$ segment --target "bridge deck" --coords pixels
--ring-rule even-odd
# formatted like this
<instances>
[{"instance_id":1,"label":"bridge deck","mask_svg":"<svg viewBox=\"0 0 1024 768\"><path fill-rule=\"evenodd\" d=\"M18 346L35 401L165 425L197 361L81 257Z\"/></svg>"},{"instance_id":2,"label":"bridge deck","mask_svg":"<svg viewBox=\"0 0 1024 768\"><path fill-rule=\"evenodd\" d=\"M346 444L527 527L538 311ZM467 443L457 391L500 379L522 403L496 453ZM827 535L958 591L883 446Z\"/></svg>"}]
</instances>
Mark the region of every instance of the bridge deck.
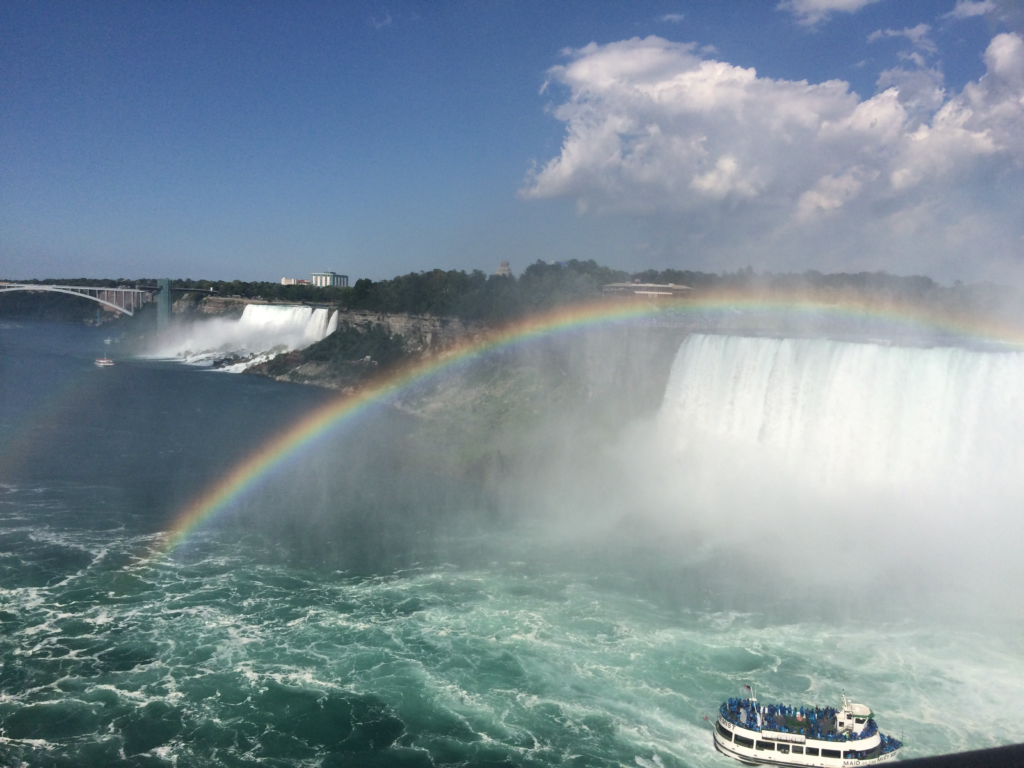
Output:
<instances>
[{"instance_id":1,"label":"bridge deck","mask_svg":"<svg viewBox=\"0 0 1024 768\"><path fill-rule=\"evenodd\" d=\"M90 299L121 313L131 315L144 304L152 300L156 289L152 288L116 288L38 284L0 283L0 293L16 291L45 292L54 292L79 296Z\"/></svg>"}]
</instances>

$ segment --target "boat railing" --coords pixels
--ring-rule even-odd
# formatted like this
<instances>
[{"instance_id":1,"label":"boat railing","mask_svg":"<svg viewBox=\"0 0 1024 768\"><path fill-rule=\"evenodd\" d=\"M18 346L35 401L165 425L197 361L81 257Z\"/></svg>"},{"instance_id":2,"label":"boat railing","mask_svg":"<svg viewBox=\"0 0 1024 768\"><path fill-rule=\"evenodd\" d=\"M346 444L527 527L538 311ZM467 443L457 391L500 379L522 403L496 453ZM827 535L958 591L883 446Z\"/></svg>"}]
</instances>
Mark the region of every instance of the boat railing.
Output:
<instances>
[{"instance_id":1,"label":"boat railing","mask_svg":"<svg viewBox=\"0 0 1024 768\"><path fill-rule=\"evenodd\" d=\"M760 705L748 699L730 699L721 705L720 713L728 722L751 731L793 734L800 734L810 739L840 743L860 741L872 737L878 733L878 727L873 719L869 719L864 729L859 734L851 731L835 732L834 727L834 719L838 711L830 707L820 708L790 707L782 705ZM787 720L800 719L800 726L786 725ZM825 730L829 724L833 730Z\"/></svg>"}]
</instances>

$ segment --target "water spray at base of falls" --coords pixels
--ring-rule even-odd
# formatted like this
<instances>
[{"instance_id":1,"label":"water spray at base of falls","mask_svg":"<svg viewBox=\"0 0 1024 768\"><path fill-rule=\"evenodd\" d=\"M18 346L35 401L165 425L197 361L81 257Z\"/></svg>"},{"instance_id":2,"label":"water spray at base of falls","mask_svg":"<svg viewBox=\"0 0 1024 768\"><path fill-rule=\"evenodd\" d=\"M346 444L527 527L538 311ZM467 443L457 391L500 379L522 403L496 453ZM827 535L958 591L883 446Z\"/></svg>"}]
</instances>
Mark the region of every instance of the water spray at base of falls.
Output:
<instances>
[{"instance_id":1,"label":"water spray at base of falls","mask_svg":"<svg viewBox=\"0 0 1024 768\"><path fill-rule=\"evenodd\" d=\"M216 366L227 372L238 372L275 354L303 349L333 333L338 327L338 313L325 308L294 306L248 304L244 309L242 316L237 320L217 318L179 325L166 332L147 350L146 357L161 359L177 359L193 365Z\"/></svg>"},{"instance_id":2,"label":"water spray at base of falls","mask_svg":"<svg viewBox=\"0 0 1024 768\"><path fill-rule=\"evenodd\" d=\"M633 423L617 441L550 469L550 480L531 479L539 488L537 505L567 539L601 536L616 543L609 551L671 552L675 562L714 581L729 580L748 608L778 600L842 612L886 611L890 618L923 610L1023 619L1024 568L1016 551L1024 535L1024 473L1024 353L984 352L954 347L919 348L813 339L784 339L692 334L679 347L660 410L649 420Z\"/></svg>"}]
</instances>

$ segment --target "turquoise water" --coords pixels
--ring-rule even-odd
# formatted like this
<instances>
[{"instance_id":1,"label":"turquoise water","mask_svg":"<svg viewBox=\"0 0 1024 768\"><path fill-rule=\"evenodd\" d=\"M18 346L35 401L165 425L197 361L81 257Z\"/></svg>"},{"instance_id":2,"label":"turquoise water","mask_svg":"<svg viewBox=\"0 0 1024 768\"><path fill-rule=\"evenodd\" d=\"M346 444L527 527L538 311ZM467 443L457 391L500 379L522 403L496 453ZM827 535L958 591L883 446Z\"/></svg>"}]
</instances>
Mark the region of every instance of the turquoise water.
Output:
<instances>
[{"instance_id":1,"label":"turquoise water","mask_svg":"<svg viewBox=\"0 0 1024 768\"><path fill-rule=\"evenodd\" d=\"M422 526L447 496L434 488L414 533L387 540L408 555L368 562L345 554L382 546L361 524L340 528L338 558L305 557L300 532L307 513L323 533L325 510L312 508L331 486L297 496L299 509L277 510L279 495L258 490L265 502L200 532L171 556L149 560L181 498L322 395L259 380L129 363L102 372L89 369L92 337L32 326L5 343L2 372L4 471L0 512L0 764L99 766L443 766L724 766L734 764L714 753L709 722L720 702L754 683L761 699L835 705L841 691L873 707L882 730L904 738L911 756L1024 741L1024 728L1006 706L1024 690L1024 645L1013 636L913 620L847 616L829 621L750 600L735 608L712 563L679 568L670 553L606 557L602 551L568 553L534 524ZM53 403L48 382L56 371L78 402L89 387L91 412ZM277 511L288 516L291 538L256 524ZM253 403L272 403L276 418L252 419ZM127 409L133 418L114 428L95 414L116 417ZM208 419L185 420L199 408ZM114 372L122 384L95 376Z\"/></svg>"}]
</instances>

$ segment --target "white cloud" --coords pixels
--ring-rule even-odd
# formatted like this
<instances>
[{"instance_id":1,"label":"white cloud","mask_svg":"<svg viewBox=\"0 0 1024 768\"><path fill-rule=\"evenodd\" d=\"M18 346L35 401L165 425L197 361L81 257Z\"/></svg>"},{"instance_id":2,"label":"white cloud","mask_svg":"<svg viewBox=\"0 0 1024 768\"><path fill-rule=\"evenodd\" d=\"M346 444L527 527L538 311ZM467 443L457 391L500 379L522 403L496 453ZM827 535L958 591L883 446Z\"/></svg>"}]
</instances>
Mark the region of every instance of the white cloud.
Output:
<instances>
[{"instance_id":1,"label":"white cloud","mask_svg":"<svg viewBox=\"0 0 1024 768\"><path fill-rule=\"evenodd\" d=\"M931 26L925 23L921 23L914 27L897 30L891 29L877 30L869 35L867 39L869 43L885 38L906 38L914 47L929 53L937 53L937 46L930 36Z\"/></svg>"},{"instance_id":2,"label":"white cloud","mask_svg":"<svg viewBox=\"0 0 1024 768\"><path fill-rule=\"evenodd\" d=\"M1005 33L996 36L990 44L985 53L984 59L989 69L1002 78L1016 81L1018 85L1024 70L1024 43L1019 35Z\"/></svg>"},{"instance_id":3,"label":"white cloud","mask_svg":"<svg viewBox=\"0 0 1024 768\"><path fill-rule=\"evenodd\" d=\"M832 175L824 176L809 190L800 195L797 205L797 215L799 219L806 220L820 212L826 212L838 209L861 192L865 180L874 180L878 175L877 171L867 173L860 166L838 176Z\"/></svg>"},{"instance_id":4,"label":"white cloud","mask_svg":"<svg viewBox=\"0 0 1024 768\"><path fill-rule=\"evenodd\" d=\"M704 174L693 177L690 183L690 187L713 199L720 200L731 194L743 197L754 197L758 192L753 178L745 178L735 157L727 154L718 159L713 169Z\"/></svg>"},{"instance_id":5,"label":"white cloud","mask_svg":"<svg viewBox=\"0 0 1024 768\"><path fill-rule=\"evenodd\" d=\"M918 123L926 121L942 106L946 98L943 74L937 69L933 69L921 64L915 69L892 68L881 72L876 84L881 90L894 89L910 120Z\"/></svg>"},{"instance_id":6,"label":"white cloud","mask_svg":"<svg viewBox=\"0 0 1024 768\"><path fill-rule=\"evenodd\" d=\"M782 0L777 7L780 10L790 11L801 25L812 26L828 19L831 14L836 11L850 13L855 12L866 6L879 1L880 0Z\"/></svg>"},{"instance_id":7,"label":"white cloud","mask_svg":"<svg viewBox=\"0 0 1024 768\"><path fill-rule=\"evenodd\" d=\"M867 42L872 43L879 40L896 38L908 40L913 50L899 52L898 57L911 66L907 69L902 66L884 70L880 75L876 83L880 90L896 87L901 104L906 108L911 120L919 122L926 119L938 109L945 100L944 77L939 67L929 67L929 59L933 59L939 48L930 36L931 28L926 22L900 30L892 29L877 30L868 36Z\"/></svg>"},{"instance_id":8,"label":"white cloud","mask_svg":"<svg viewBox=\"0 0 1024 768\"><path fill-rule=\"evenodd\" d=\"M529 175L521 193L526 198L568 198L593 215L630 215L700 240L708 248L740 249L754 242L767 259L773 250L791 261L810 260L814 249L863 255L873 248L875 257L917 250L952 248L944 233L966 216L991 222L993 239L1009 241L1001 211L1015 203L978 212L971 195L991 198L993 182L1024 192L1024 41L1016 33L995 36L984 54L988 72L956 94L946 94L939 72L926 69L883 73L878 94L862 100L842 80L816 83L758 77L757 71L702 57L695 46L652 37L584 47L571 53L570 61L549 71L550 81L568 88L568 96L553 113L567 125L561 152Z\"/></svg>"},{"instance_id":9,"label":"white cloud","mask_svg":"<svg viewBox=\"0 0 1024 768\"><path fill-rule=\"evenodd\" d=\"M945 102L944 77L939 67L929 67L929 59L933 59L938 49L930 34L931 26L922 22L914 27L897 30L892 29L876 30L867 37L868 44L886 38L903 38L909 41L914 50L898 52L899 58L912 66L908 69L901 66L882 71L876 83L880 90L895 88L900 102L906 110L912 122L920 122L928 119Z\"/></svg>"},{"instance_id":10,"label":"white cloud","mask_svg":"<svg viewBox=\"0 0 1024 768\"><path fill-rule=\"evenodd\" d=\"M685 15L681 13L670 13L662 16L660 18L661 21L671 23L679 23L683 21L685 17Z\"/></svg>"},{"instance_id":11,"label":"white cloud","mask_svg":"<svg viewBox=\"0 0 1024 768\"><path fill-rule=\"evenodd\" d=\"M948 18L963 19L983 15L991 12L995 10L996 6L993 0L958 0L953 10L943 16L943 18Z\"/></svg>"}]
</instances>

